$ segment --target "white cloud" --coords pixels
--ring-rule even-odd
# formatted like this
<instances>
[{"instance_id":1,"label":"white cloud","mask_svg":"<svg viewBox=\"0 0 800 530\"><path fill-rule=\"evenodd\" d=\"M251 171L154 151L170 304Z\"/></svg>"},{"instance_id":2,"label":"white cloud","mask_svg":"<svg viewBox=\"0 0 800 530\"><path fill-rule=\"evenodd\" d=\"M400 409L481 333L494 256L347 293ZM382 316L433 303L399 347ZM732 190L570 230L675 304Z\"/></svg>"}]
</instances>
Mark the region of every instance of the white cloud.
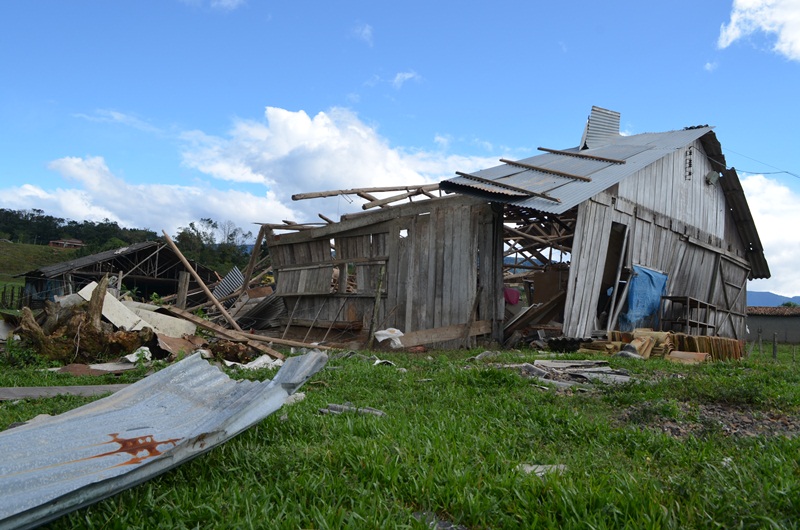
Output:
<instances>
[{"instance_id":1,"label":"white cloud","mask_svg":"<svg viewBox=\"0 0 800 530\"><path fill-rule=\"evenodd\" d=\"M135 116L110 109L98 109L92 114L77 113L72 116L94 122L103 123L115 123L135 128L147 132L152 132L157 133L162 132L158 128Z\"/></svg>"},{"instance_id":2,"label":"white cloud","mask_svg":"<svg viewBox=\"0 0 800 530\"><path fill-rule=\"evenodd\" d=\"M399 89L408 81L413 80L418 81L422 80L420 75L413 71L409 71L407 72L401 72L397 73L392 81L392 85L397 89Z\"/></svg>"},{"instance_id":3,"label":"white cloud","mask_svg":"<svg viewBox=\"0 0 800 530\"><path fill-rule=\"evenodd\" d=\"M247 0L179 0L183 3L195 7L203 7L207 5L211 8L228 11L232 11L245 4Z\"/></svg>"},{"instance_id":4,"label":"white cloud","mask_svg":"<svg viewBox=\"0 0 800 530\"><path fill-rule=\"evenodd\" d=\"M255 222L280 223L285 219L301 222L316 222L318 212L335 219L341 214L358 210L362 200L356 197L292 201L291 196L298 193L356 188L424 184L455 176L455 171L470 171L496 165L503 152L489 158L447 154L447 144L440 142L436 152L392 147L376 130L347 109L336 108L310 116L306 112L267 107L264 120L237 120L226 136L213 136L201 131L190 131L182 135L184 165L213 179L188 185L170 183L171 177L166 175L159 179L162 184L134 184L119 176L101 156L65 157L52 161L47 167L63 180L50 188L28 184L0 188L0 207L17 210L39 208L51 215L76 220L100 221L108 219L127 227L145 228L175 234L178 228L205 217L220 221L230 220L248 231Z\"/></svg>"},{"instance_id":5,"label":"white cloud","mask_svg":"<svg viewBox=\"0 0 800 530\"><path fill-rule=\"evenodd\" d=\"M210 4L212 8L216 8L226 10L233 10L239 7L244 4L246 0L211 0Z\"/></svg>"},{"instance_id":6,"label":"white cloud","mask_svg":"<svg viewBox=\"0 0 800 530\"><path fill-rule=\"evenodd\" d=\"M260 183L268 187L276 199L294 211L293 221L315 221L318 213L336 217L343 205L341 200L321 201L290 201L293 194L318 191L431 183L454 176L456 170L469 171L497 164L497 158L470 157L445 154L441 152L414 151L394 148L371 127L362 122L353 112L342 108L334 108L311 117L306 112L267 107L264 122L241 120L235 123L227 138L213 137L200 132L192 132L184 136L187 142L183 155L184 164L217 179L236 182ZM279 222L272 212L264 212L265 222Z\"/></svg>"},{"instance_id":7,"label":"white cloud","mask_svg":"<svg viewBox=\"0 0 800 530\"><path fill-rule=\"evenodd\" d=\"M734 0L729 24L722 24L718 44L718 48L726 48L734 42L760 31L769 34L775 34L777 40L773 48L777 52L791 60L800 61L800 0Z\"/></svg>"},{"instance_id":8,"label":"white cloud","mask_svg":"<svg viewBox=\"0 0 800 530\"><path fill-rule=\"evenodd\" d=\"M353 35L360 40L364 41L366 43L371 47L373 46L373 29L371 25L367 24L361 24L353 29Z\"/></svg>"},{"instance_id":9,"label":"white cloud","mask_svg":"<svg viewBox=\"0 0 800 530\"><path fill-rule=\"evenodd\" d=\"M706 62L704 66L704 69L709 72L712 72L717 69L718 64L715 62Z\"/></svg>"},{"instance_id":10,"label":"white cloud","mask_svg":"<svg viewBox=\"0 0 800 530\"><path fill-rule=\"evenodd\" d=\"M217 190L209 187L160 184L131 184L114 175L102 157L65 157L51 162L48 167L62 176L71 185L50 190L27 184L0 190L0 206L14 210L38 208L50 215L75 220L101 221L107 219L126 227L148 228L160 234L162 229L171 235L190 222L206 217L221 221L231 220L246 231L253 228L252 223L263 221L267 214L281 217L292 216L291 210L279 202L273 194L268 192L262 196L234 189Z\"/></svg>"},{"instance_id":11,"label":"white cloud","mask_svg":"<svg viewBox=\"0 0 800 530\"><path fill-rule=\"evenodd\" d=\"M769 291L786 296L800 295L800 277L797 273L797 265L800 261L800 231L787 229L787 227L800 226L800 210L797 206L800 201L800 195L778 181L761 175L751 175L740 179L763 246L771 274L771 279L750 281L747 289L755 291Z\"/></svg>"}]
</instances>

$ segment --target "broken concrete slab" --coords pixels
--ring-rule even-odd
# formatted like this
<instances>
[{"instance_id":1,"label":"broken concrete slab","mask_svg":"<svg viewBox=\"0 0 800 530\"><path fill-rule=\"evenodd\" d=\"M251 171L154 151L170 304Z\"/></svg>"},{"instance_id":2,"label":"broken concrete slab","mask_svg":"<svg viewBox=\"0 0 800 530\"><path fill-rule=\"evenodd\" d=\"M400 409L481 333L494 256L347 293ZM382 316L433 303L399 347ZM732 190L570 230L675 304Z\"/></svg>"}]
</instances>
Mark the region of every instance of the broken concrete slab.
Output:
<instances>
[{"instance_id":1,"label":"broken concrete slab","mask_svg":"<svg viewBox=\"0 0 800 530\"><path fill-rule=\"evenodd\" d=\"M147 304L126 301L121 303L153 328L156 333L178 338L187 335L194 335L196 332L196 325L184 319L157 312L160 307Z\"/></svg>"},{"instance_id":2,"label":"broken concrete slab","mask_svg":"<svg viewBox=\"0 0 800 530\"><path fill-rule=\"evenodd\" d=\"M147 327L153 327L140 317L131 311L113 296L108 295L103 298L103 304L102 315L118 328L123 328L128 331L137 331ZM91 282L77 293L85 300L89 301L94 291L98 284L95 282Z\"/></svg>"}]
</instances>

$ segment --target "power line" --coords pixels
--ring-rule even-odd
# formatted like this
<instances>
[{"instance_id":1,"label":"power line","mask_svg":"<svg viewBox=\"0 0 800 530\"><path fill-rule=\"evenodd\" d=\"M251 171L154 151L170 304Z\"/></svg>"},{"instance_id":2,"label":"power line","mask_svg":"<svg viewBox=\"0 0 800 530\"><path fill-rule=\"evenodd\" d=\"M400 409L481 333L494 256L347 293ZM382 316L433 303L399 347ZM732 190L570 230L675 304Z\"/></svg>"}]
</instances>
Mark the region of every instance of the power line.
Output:
<instances>
[{"instance_id":1,"label":"power line","mask_svg":"<svg viewBox=\"0 0 800 530\"><path fill-rule=\"evenodd\" d=\"M799 179L800 179L800 175L789 171L783 170L773 165L769 164L735 151L731 149L727 148L725 150L729 152L734 153L738 155L748 159L772 168L778 170L774 172L767 172L749 171L742 169L737 170L740 171L755 174L757 173L766 175L769 174L787 174Z\"/></svg>"}]
</instances>

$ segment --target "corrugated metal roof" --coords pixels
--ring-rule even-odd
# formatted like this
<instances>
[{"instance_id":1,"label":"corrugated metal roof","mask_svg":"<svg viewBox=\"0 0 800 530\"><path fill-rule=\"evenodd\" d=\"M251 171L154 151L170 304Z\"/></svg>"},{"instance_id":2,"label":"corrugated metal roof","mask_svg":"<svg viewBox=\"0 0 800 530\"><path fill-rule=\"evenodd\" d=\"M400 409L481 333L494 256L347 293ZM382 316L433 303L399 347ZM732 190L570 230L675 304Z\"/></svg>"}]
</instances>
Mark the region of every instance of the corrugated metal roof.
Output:
<instances>
[{"instance_id":1,"label":"corrugated metal roof","mask_svg":"<svg viewBox=\"0 0 800 530\"><path fill-rule=\"evenodd\" d=\"M594 147L605 144L608 139L619 134L620 113L595 106L593 106L586 126L581 144L581 148Z\"/></svg>"},{"instance_id":2,"label":"corrugated metal roof","mask_svg":"<svg viewBox=\"0 0 800 530\"><path fill-rule=\"evenodd\" d=\"M3 454L0 464L0 529L33 527L145 481L205 452L222 443L279 409L290 395L327 363L327 356L318 350L305 355L289 358L272 381L233 381L217 368L195 354L103 399L52 418L14 428L0 433L0 444Z\"/></svg>"},{"instance_id":3,"label":"corrugated metal roof","mask_svg":"<svg viewBox=\"0 0 800 530\"><path fill-rule=\"evenodd\" d=\"M44 267L24 274L26 276L36 273L47 278L51 278L59 276L67 272L111 259L122 255L126 255L150 247L154 250L159 244L158 242L148 241L129 245L129 246L85 256L71 260Z\"/></svg>"},{"instance_id":4,"label":"corrugated metal roof","mask_svg":"<svg viewBox=\"0 0 800 530\"><path fill-rule=\"evenodd\" d=\"M707 125L659 133L648 133L626 136L618 134L619 114L594 106L581 143L589 148L576 147L532 157L515 162L543 169L530 169L511 164L504 164L472 173L468 176L461 176L441 182L440 187L444 191L476 196L489 201L512 204L548 213L560 215L674 151L700 139L714 169L722 173L720 182L732 211L737 230L745 245L747 258L751 266L751 278L770 278L770 273L757 230L735 170L727 168L720 144L711 128ZM562 174L573 175L580 178L571 178Z\"/></svg>"},{"instance_id":5,"label":"corrugated metal roof","mask_svg":"<svg viewBox=\"0 0 800 530\"><path fill-rule=\"evenodd\" d=\"M218 300L232 293L241 287L244 282L244 277L238 267L234 266L222 280L214 289L212 293Z\"/></svg>"},{"instance_id":6,"label":"corrugated metal roof","mask_svg":"<svg viewBox=\"0 0 800 530\"><path fill-rule=\"evenodd\" d=\"M565 150L566 154L544 154L525 159L517 162L592 180L588 182L533 169L525 169L508 163L472 173L475 177L494 181L498 184L526 190L534 194L547 195L557 198L559 202L502 188L485 181L479 182L463 176L443 181L440 187L446 191L479 196L489 200L514 204L538 210L546 213L561 214L674 151L711 132L710 126L660 133L647 133L631 136L608 136L605 144L599 147L580 150L576 148ZM625 160L624 165L596 159ZM573 156L568 154L591 156L596 158Z\"/></svg>"}]
</instances>

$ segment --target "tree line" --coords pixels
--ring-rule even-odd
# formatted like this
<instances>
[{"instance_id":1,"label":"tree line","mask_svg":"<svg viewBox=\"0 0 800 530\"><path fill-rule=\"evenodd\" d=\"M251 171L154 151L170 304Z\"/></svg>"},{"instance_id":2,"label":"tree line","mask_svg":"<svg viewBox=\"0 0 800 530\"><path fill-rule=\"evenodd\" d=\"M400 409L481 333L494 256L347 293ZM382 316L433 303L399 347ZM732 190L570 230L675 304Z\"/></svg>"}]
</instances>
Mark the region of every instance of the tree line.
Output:
<instances>
[{"instance_id":1,"label":"tree line","mask_svg":"<svg viewBox=\"0 0 800 530\"><path fill-rule=\"evenodd\" d=\"M74 239L82 241L86 246L77 251L78 257L127 246L136 243L159 240L161 236L151 229L129 228L121 227L114 221L107 219L98 222L85 220L80 222L49 215L40 209L18 210L0 209L0 238L16 243L47 245L50 241L62 239ZM235 266L243 268L248 262L253 233L239 228L231 221L218 222L208 218L203 218L178 229L173 239L187 258L198 262L223 274Z\"/></svg>"}]
</instances>

